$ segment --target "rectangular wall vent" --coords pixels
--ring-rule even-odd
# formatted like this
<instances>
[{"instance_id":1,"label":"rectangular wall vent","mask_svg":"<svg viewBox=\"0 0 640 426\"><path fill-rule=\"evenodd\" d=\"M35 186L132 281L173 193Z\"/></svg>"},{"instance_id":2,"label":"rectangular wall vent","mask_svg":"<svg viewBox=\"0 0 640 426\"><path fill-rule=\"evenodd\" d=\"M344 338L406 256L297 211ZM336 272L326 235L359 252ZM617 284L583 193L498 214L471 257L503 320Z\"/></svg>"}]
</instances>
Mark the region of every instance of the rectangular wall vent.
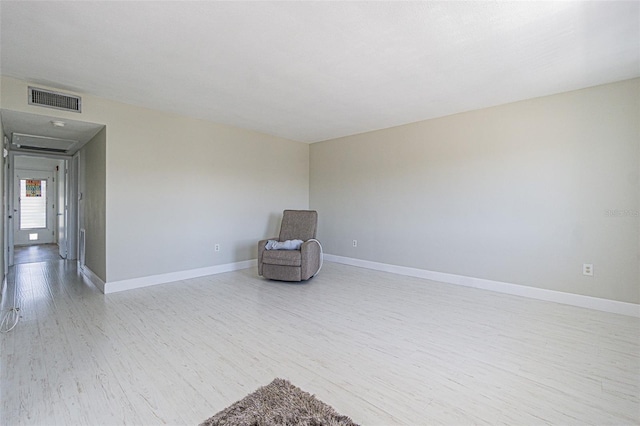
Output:
<instances>
[{"instance_id":1,"label":"rectangular wall vent","mask_svg":"<svg viewBox=\"0 0 640 426\"><path fill-rule=\"evenodd\" d=\"M69 111L81 113L81 97L77 96L73 96L66 94L33 87L28 87L28 102L30 105L34 105Z\"/></svg>"},{"instance_id":2,"label":"rectangular wall vent","mask_svg":"<svg viewBox=\"0 0 640 426\"><path fill-rule=\"evenodd\" d=\"M40 147L36 146L20 145L20 148L26 150L30 150L46 152L57 153L66 153L67 151L68 150L53 148Z\"/></svg>"},{"instance_id":3,"label":"rectangular wall vent","mask_svg":"<svg viewBox=\"0 0 640 426\"><path fill-rule=\"evenodd\" d=\"M65 153L78 144L78 141L74 140L35 135L24 134L15 132L13 132L11 141L12 145L18 149L27 150L34 150L46 152Z\"/></svg>"}]
</instances>

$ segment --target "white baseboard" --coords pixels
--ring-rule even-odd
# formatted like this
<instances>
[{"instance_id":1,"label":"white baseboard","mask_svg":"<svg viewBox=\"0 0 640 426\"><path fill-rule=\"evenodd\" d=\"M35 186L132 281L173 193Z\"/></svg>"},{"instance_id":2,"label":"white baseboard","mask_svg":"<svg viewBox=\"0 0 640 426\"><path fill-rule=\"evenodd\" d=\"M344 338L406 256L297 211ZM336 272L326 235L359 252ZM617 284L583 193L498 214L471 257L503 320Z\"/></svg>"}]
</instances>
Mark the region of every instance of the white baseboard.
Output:
<instances>
[{"instance_id":1,"label":"white baseboard","mask_svg":"<svg viewBox=\"0 0 640 426\"><path fill-rule=\"evenodd\" d=\"M86 266L81 266L80 261L78 261L78 270L80 270L94 285L97 288L102 292L105 293L105 287L106 285L104 281L94 273L91 269Z\"/></svg>"},{"instance_id":2,"label":"white baseboard","mask_svg":"<svg viewBox=\"0 0 640 426\"><path fill-rule=\"evenodd\" d=\"M156 275L118 281L108 282L104 285L102 291L106 294L139 288L178 281L188 279L228 272L254 267L258 264L256 259L201 268Z\"/></svg>"},{"instance_id":3,"label":"white baseboard","mask_svg":"<svg viewBox=\"0 0 640 426\"><path fill-rule=\"evenodd\" d=\"M636 317L640 317L640 305L636 304L570 293L556 291L521 285L451 274L394 265L328 254L324 254L324 260L358 267L408 276L422 278L435 281L487 290L536 299L554 302L618 314Z\"/></svg>"}]
</instances>

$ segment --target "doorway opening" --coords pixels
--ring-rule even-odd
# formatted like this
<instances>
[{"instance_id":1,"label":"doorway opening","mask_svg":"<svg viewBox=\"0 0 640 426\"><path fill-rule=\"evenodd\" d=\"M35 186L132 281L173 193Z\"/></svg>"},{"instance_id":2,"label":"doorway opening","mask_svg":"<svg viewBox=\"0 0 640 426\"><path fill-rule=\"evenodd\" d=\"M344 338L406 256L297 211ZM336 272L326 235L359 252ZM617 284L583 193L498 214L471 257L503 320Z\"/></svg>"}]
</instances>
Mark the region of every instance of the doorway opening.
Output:
<instances>
[{"instance_id":1,"label":"doorway opening","mask_svg":"<svg viewBox=\"0 0 640 426\"><path fill-rule=\"evenodd\" d=\"M43 262L67 259L69 252L75 250L69 250L68 228L69 216L69 190L74 183L69 182L69 169L70 158L59 156L43 156L13 153L9 160L12 182L9 187L12 194L13 241L9 246L9 265L27 263Z\"/></svg>"},{"instance_id":2,"label":"doorway opening","mask_svg":"<svg viewBox=\"0 0 640 426\"><path fill-rule=\"evenodd\" d=\"M17 207L16 217L17 229L15 233L14 256L14 264L25 263L31 263L55 260L60 260L58 244L53 242L54 232L51 226L51 214L48 210L50 196L47 184L52 183L51 178L28 178L24 176L18 176L17 185Z\"/></svg>"},{"instance_id":3,"label":"doorway opening","mask_svg":"<svg viewBox=\"0 0 640 426\"><path fill-rule=\"evenodd\" d=\"M102 124L10 110L2 108L0 112L4 158L3 179L3 200L4 210L2 228L4 232L3 248L0 253L4 261L4 275L9 274L9 267L19 262L48 261L55 257L55 248L57 247L57 259L76 260L81 258L81 226L84 222L84 214L81 189L85 190L83 158L82 148L93 140L106 126Z\"/></svg>"}]
</instances>

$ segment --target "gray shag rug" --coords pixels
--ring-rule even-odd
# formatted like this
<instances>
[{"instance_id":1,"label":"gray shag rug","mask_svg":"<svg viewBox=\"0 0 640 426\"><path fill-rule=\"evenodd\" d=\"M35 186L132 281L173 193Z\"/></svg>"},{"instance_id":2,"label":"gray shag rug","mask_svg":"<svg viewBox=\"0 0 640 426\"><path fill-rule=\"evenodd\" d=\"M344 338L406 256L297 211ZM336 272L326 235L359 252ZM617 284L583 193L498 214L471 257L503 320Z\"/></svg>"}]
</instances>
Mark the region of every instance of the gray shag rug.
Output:
<instances>
[{"instance_id":1,"label":"gray shag rug","mask_svg":"<svg viewBox=\"0 0 640 426\"><path fill-rule=\"evenodd\" d=\"M338 414L333 408L316 399L313 395L303 391L286 380L277 378L273 382L260 388L254 392L203 422L200 426L279 426L283 425L292 426L359 426L348 417Z\"/></svg>"}]
</instances>

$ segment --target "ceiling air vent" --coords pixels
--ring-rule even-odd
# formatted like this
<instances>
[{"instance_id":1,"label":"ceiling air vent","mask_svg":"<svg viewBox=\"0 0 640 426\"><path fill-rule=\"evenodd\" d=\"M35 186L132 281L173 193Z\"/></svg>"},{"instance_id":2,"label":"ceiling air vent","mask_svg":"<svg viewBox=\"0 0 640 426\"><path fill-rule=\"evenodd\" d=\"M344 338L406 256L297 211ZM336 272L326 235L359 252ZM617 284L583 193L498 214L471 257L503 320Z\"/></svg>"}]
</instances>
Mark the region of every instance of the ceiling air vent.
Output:
<instances>
[{"instance_id":1,"label":"ceiling air vent","mask_svg":"<svg viewBox=\"0 0 640 426\"><path fill-rule=\"evenodd\" d=\"M33 87L28 87L28 103L31 105L35 105L69 111L81 113L81 97L68 95L63 93L55 92Z\"/></svg>"}]
</instances>

